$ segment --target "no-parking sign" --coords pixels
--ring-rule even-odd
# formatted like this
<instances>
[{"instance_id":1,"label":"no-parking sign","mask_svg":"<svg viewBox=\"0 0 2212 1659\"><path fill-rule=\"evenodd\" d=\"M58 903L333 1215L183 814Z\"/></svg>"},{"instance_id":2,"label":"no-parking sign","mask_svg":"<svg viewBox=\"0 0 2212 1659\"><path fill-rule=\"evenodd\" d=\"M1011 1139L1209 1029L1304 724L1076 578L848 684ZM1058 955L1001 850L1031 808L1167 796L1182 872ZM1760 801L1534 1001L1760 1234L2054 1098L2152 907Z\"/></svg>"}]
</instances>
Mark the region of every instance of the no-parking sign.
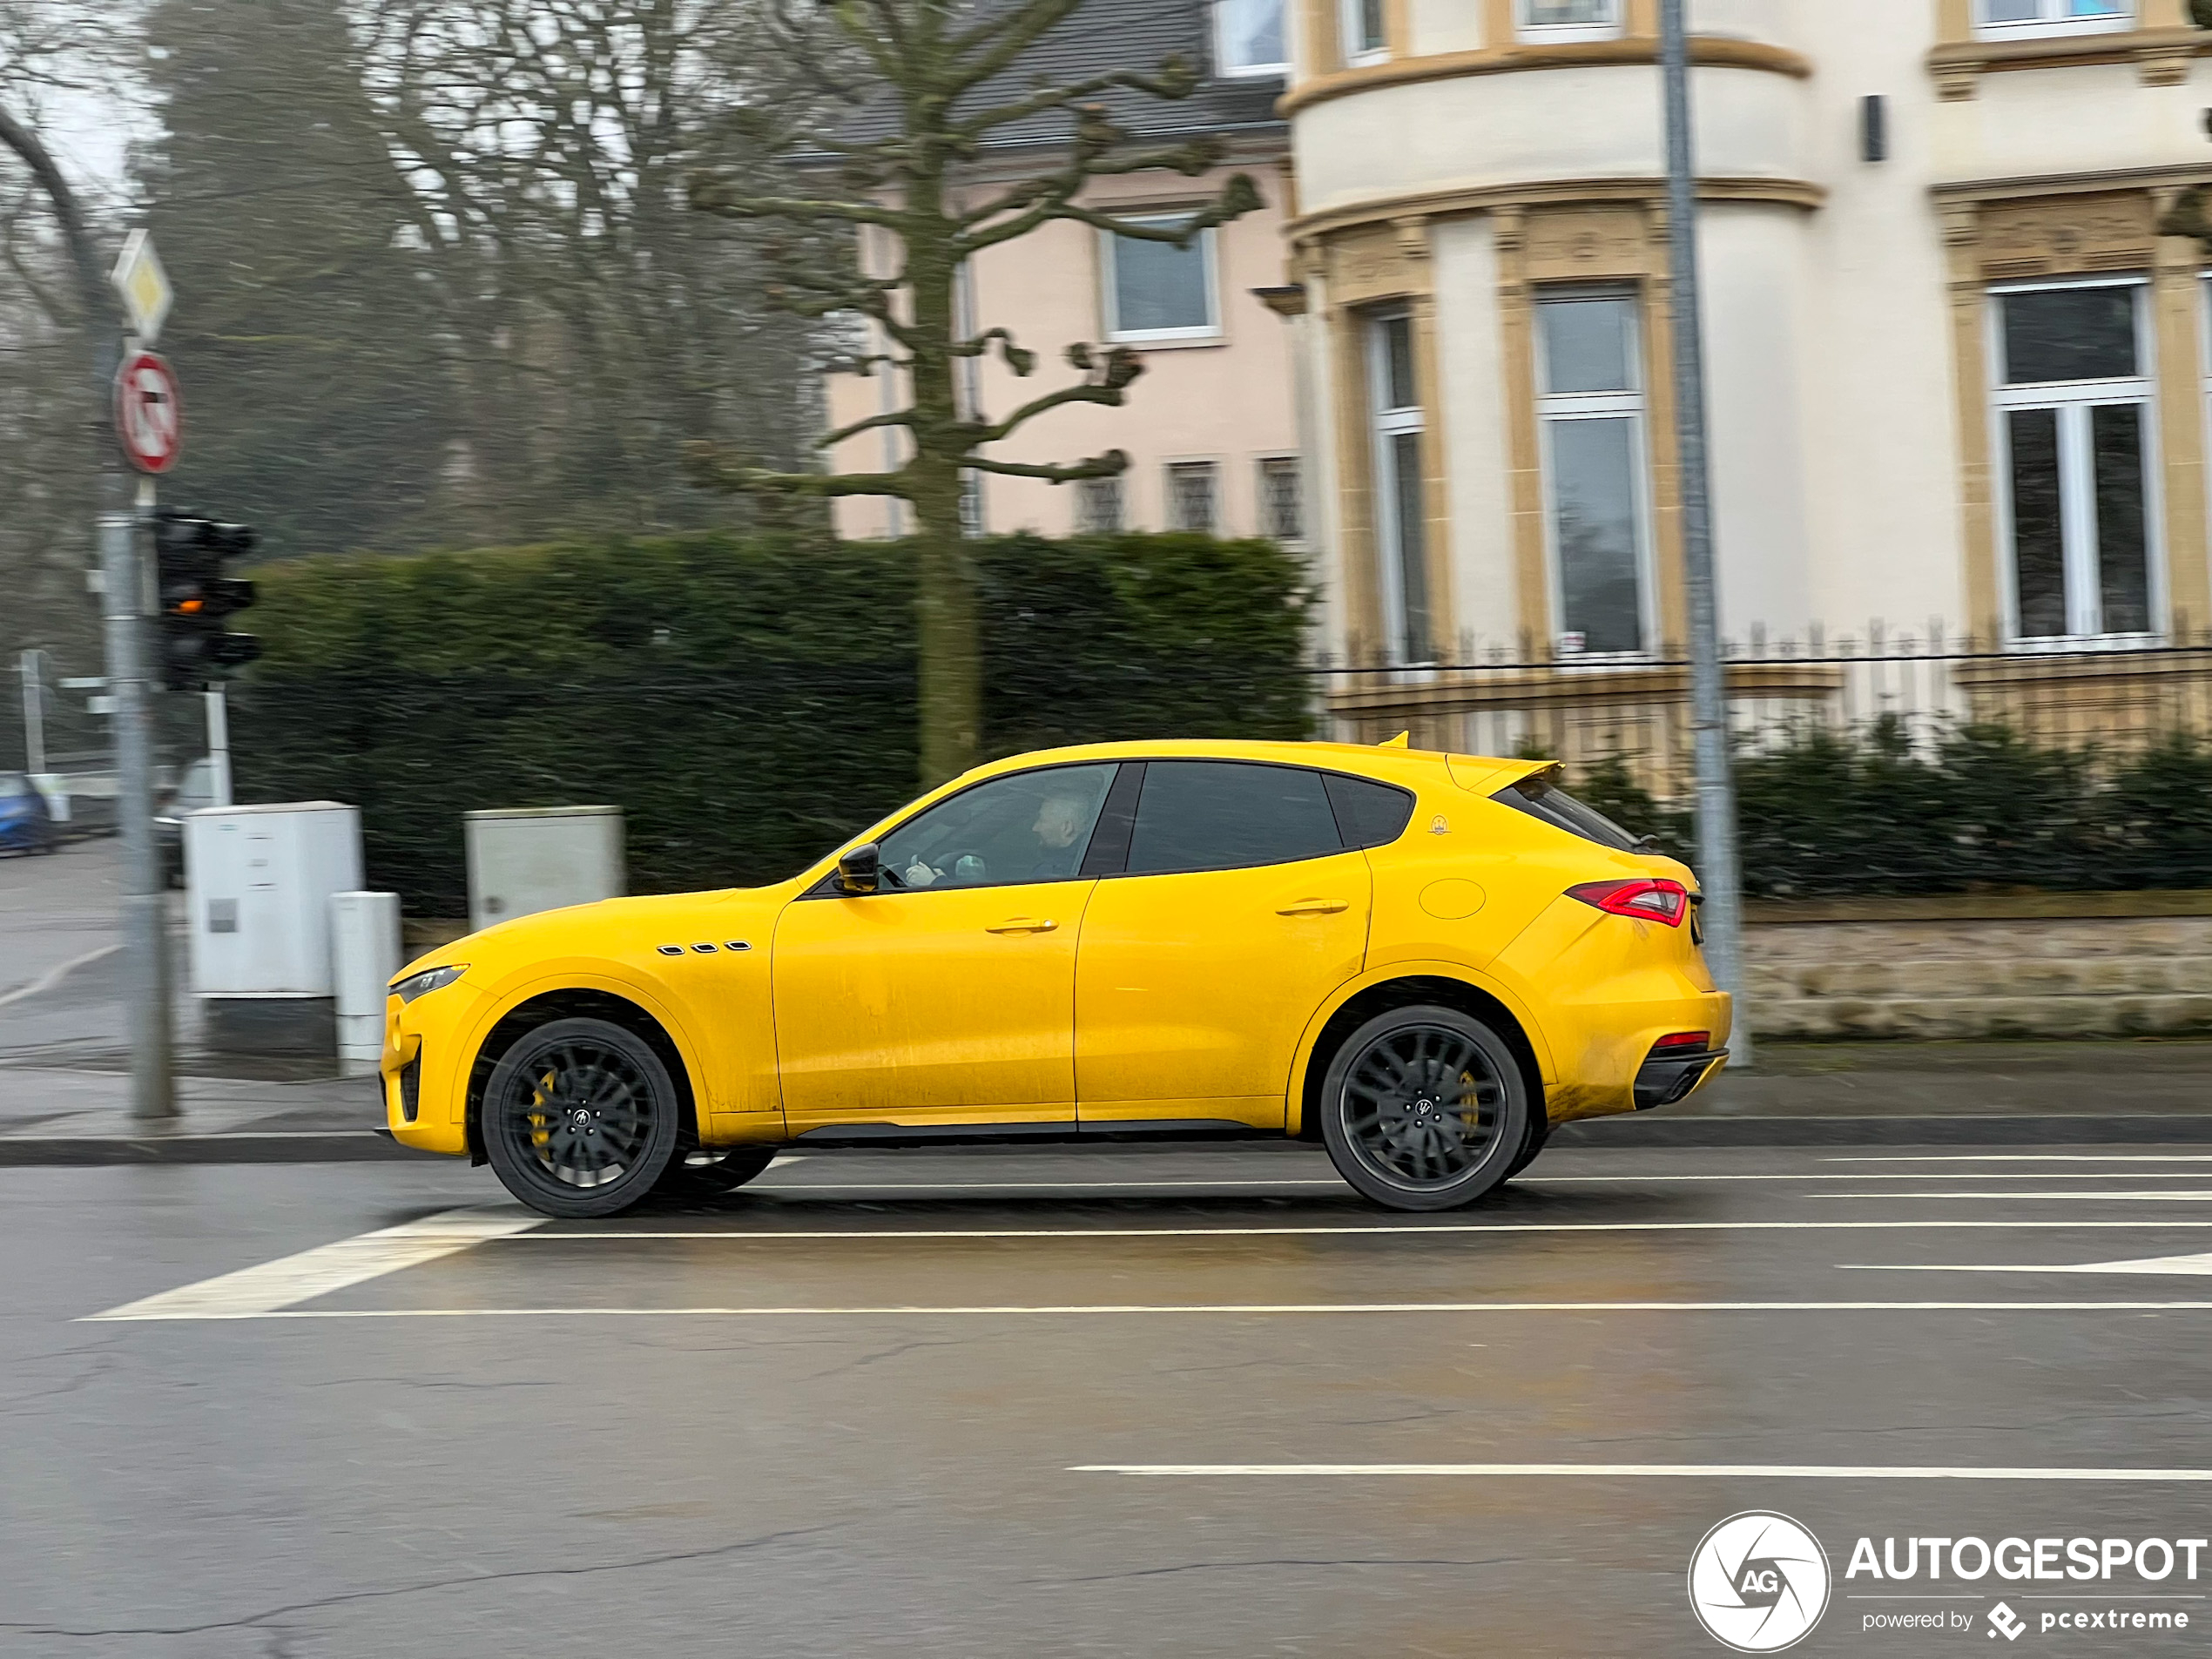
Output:
<instances>
[{"instance_id":1,"label":"no-parking sign","mask_svg":"<svg viewBox=\"0 0 2212 1659\"><path fill-rule=\"evenodd\" d=\"M181 401L175 374L165 359L152 352L138 352L127 359L118 377L115 418L119 445L132 465L144 473L158 475L172 469L181 449Z\"/></svg>"}]
</instances>

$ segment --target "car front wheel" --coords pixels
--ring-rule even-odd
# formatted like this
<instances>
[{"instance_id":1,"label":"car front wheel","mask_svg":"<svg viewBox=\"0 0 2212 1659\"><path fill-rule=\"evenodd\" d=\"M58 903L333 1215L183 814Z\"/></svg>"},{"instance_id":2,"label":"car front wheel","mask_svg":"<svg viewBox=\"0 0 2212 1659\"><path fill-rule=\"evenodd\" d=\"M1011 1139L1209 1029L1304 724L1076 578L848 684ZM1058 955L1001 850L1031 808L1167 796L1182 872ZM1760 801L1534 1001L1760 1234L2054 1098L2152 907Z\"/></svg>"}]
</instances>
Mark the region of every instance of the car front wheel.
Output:
<instances>
[{"instance_id":1,"label":"car front wheel","mask_svg":"<svg viewBox=\"0 0 2212 1659\"><path fill-rule=\"evenodd\" d=\"M647 1197L665 1172L682 1138L682 1109L675 1083L658 1054L638 1035L610 1022L587 1017L553 1020L523 1035L496 1065L485 1089L482 1121L485 1151L502 1183L521 1201L550 1216L588 1219L615 1215Z\"/></svg>"},{"instance_id":2,"label":"car front wheel","mask_svg":"<svg viewBox=\"0 0 2212 1659\"><path fill-rule=\"evenodd\" d=\"M1325 1076L1322 1095L1324 1138L1341 1177L1363 1195L1391 1209L1413 1211L1440 1211L1474 1203L1505 1181L1527 1140L1529 1108L1524 1076L1510 1048L1493 1028L1456 1009L1431 1004L1389 1010L1363 1023L1339 1049Z\"/></svg>"}]
</instances>

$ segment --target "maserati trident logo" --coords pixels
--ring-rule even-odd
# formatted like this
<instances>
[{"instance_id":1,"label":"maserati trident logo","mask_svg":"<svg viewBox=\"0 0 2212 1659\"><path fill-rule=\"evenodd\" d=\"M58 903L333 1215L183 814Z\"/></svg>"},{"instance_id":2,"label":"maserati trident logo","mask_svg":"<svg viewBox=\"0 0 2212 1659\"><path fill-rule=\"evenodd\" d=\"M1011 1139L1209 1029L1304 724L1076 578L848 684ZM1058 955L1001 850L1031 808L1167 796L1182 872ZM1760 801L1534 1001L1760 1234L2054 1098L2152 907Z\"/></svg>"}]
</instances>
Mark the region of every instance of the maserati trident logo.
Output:
<instances>
[{"instance_id":1,"label":"maserati trident logo","mask_svg":"<svg viewBox=\"0 0 2212 1659\"><path fill-rule=\"evenodd\" d=\"M1831 1574L1823 1548L1811 1532L1791 1518L1770 1512L1752 1511L1733 1515L1710 1529L1694 1551L1689 1575L1689 1600L1700 1623L1717 1642L1741 1653L1772 1653L1791 1647L1813 1629L1829 1602Z\"/></svg>"}]
</instances>

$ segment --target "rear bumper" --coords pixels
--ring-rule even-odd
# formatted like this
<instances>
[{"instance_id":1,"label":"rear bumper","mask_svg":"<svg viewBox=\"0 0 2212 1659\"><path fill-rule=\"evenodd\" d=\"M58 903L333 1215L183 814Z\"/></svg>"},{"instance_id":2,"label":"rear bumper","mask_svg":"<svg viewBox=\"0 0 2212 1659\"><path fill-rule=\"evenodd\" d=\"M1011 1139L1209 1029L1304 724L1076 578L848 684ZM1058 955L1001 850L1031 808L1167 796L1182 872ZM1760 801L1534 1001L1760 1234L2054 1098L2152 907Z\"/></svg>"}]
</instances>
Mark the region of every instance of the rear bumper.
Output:
<instances>
[{"instance_id":1,"label":"rear bumper","mask_svg":"<svg viewBox=\"0 0 2212 1659\"><path fill-rule=\"evenodd\" d=\"M1636 1074L1632 1089L1635 1109L1642 1110L1676 1104L1688 1096L1725 1062L1729 1050L1722 1049L1656 1053L1645 1059Z\"/></svg>"}]
</instances>

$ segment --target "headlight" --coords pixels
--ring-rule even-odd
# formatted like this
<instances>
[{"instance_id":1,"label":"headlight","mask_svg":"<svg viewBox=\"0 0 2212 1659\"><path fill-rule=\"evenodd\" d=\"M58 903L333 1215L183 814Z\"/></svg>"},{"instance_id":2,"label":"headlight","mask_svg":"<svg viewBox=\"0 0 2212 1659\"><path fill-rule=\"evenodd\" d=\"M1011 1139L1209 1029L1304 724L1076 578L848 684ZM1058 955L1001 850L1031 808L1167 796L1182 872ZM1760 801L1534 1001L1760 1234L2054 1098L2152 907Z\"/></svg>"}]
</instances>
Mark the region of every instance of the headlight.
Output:
<instances>
[{"instance_id":1,"label":"headlight","mask_svg":"<svg viewBox=\"0 0 2212 1659\"><path fill-rule=\"evenodd\" d=\"M403 1003L408 1003L424 995L448 985L466 973L467 964L432 968L394 982L389 988L401 998Z\"/></svg>"}]
</instances>

